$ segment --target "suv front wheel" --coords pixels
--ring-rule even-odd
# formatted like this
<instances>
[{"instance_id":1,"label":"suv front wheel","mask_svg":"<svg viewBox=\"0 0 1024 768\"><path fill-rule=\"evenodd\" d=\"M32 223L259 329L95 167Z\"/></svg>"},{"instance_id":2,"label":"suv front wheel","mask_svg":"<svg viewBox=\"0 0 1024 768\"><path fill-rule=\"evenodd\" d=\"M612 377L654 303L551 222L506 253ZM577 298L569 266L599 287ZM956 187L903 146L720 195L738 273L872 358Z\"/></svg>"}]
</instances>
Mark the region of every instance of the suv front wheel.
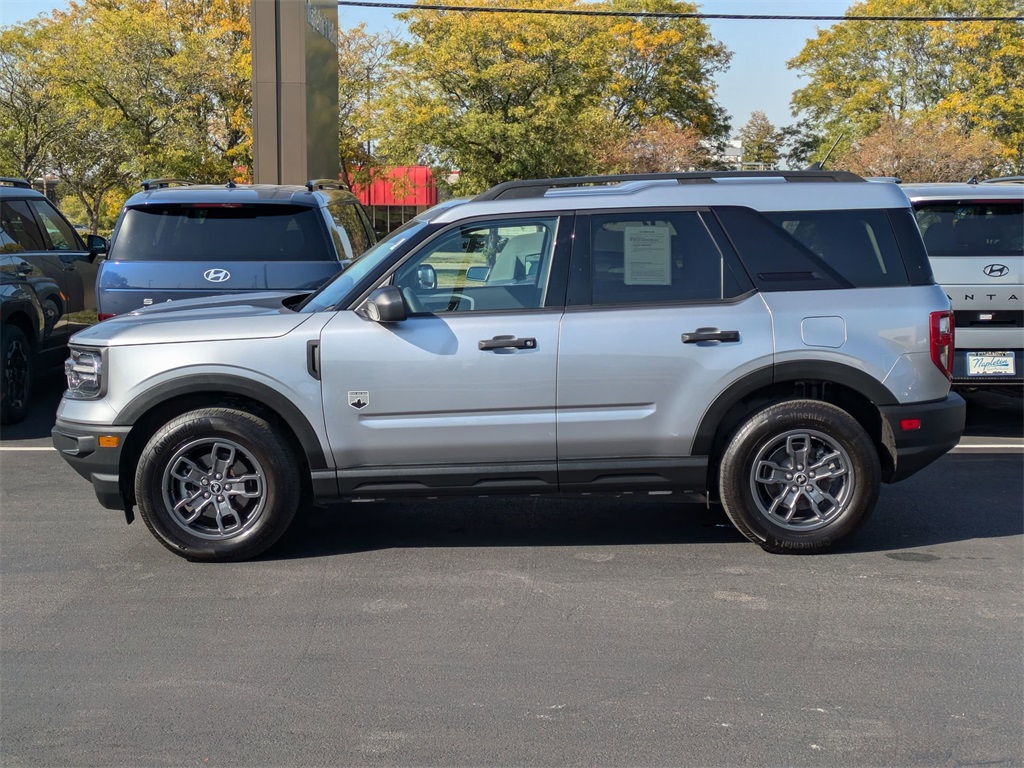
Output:
<instances>
[{"instance_id":1,"label":"suv front wheel","mask_svg":"<svg viewBox=\"0 0 1024 768\"><path fill-rule=\"evenodd\" d=\"M216 561L244 559L256 556L274 544L285 531L295 515L301 490L294 454L276 429L267 421L248 412L226 408L206 408L183 414L158 429L143 450L137 469L135 491L141 514L147 526L167 548L190 559Z\"/></svg>"},{"instance_id":2,"label":"suv front wheel","mask_svg":"<svg viewBox=\"0 0 1024 768\"><path fill-rule=\"evenodd\" d=\"M814 552L826 550L855 532L866 521L875 506L880 486L880 463L874 446L862 426L849 413L825 401L791 400L766 407L747 420L733 436L724 453L720 467L719 490L723 507L737 530L769 552Z\"/></svg>"}]
</instances>

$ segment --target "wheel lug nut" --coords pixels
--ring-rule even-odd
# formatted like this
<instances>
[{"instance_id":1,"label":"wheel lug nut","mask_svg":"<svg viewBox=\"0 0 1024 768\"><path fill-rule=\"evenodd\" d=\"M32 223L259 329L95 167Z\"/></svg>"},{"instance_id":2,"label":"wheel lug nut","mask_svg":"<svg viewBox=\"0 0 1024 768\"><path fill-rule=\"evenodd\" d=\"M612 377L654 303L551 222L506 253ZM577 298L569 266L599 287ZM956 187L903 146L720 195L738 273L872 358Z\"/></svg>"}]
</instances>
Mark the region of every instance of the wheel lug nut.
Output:
<instances>
[{"instance_id":1,"label":"wheel lug nut","mask_svg":"<svg viewBox=\"0 0 1024 768\"><path fill-rule=\"evenodd\" d=\"M227 489L229 492L232 488L233 487L229 484L224 485L226 491Z\"/></svg>"},{"instance_id":2,"label":"wheel lug nut","mask_svg":"<svg viewBox=\"0 0 1024 768\"><path fill-rule=\"evenodd\" d=\"M218 502L222 502L224 501L224 497L222 496L218 496L217 499Z\"/></svg>"},{"instance_id":3,"label":"wheel lug nut","mask_svg":"<svg viewBox=\"0 0 1024 768\"><path fill-rule=\"evenodd\" d=\"M793 476L791 473L787 473L786 475L786 479L788 480L792 480Z\"/></svg>"},{"instance_id":4,"label":"wheel lug nut","mask_svg":"<svg viewBox=\"0 0 1024 768\"><path fill-rule=\"evenodd\" d=\"M204 477L201 482L203 485L207 485L209 481L208 480L208 479Z\"/></svg>"},{"instance_id":5,"label":"wheel lug nut","mask_svg":"<svg viewBox=\"0 0 1024 768\"><path fill-rule=\"evenodd\" d=\"M793 486L792 486L791 490L795 492L799 490L799 487L795 485Z\"/></svg>"},{"instance_id":6,"label":"wheel lug nut","mask_svg":"<svg viewBox=\"0 0 1024 768\"><path fill-rule=\"evenodd\" d=\"M219 473L218 473L216 474L215 475L215 479L220 480L222 477L223 476Z\"/></svg>"},{"instance_id":7,"label":"wheel lug nut","mask_svg":"<svg viewBox=\"0 0 1024 768\"><path fill-rule=\"evenodd\" d=\"M805 486L805 490L809 491L812 490L813 486L809 484Z\"/></svg>"},{"instance_id":8,"label":"wheel lug nut","mask_svg":"<svg viewBox=\"0 0 1024 768\"><path fill-rule=\"evenodd\" d=\"M204 498L209 499L211 496L211 494L207 492L207 493L204 494Z\"/></svg>"}]
</instances>

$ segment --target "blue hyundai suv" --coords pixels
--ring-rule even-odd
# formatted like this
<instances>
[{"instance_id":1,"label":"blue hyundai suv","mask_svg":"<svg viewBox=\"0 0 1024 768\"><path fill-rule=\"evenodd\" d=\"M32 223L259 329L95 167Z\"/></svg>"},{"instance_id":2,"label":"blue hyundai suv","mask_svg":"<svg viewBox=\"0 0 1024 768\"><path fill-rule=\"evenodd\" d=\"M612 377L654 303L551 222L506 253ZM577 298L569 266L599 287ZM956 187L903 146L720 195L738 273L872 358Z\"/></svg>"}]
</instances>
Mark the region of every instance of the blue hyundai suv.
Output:
<instances>
[{"instance_id":1,"label":"blue hyundai suv","mask_svg":"<svg viewBox=\"0 0 1024 768\"><path fill-rule=\"evenodd\" d=\"M97 288L97 302L100 320L148 306L176 300L263 290L306 292L316 289L376 241L373 228L356 195L334 180L309 181L306 185L199 185L169 178L143 182L143 190L126 201L114 230L107 257L100 266Z\"/></svg>"}]
</instances>

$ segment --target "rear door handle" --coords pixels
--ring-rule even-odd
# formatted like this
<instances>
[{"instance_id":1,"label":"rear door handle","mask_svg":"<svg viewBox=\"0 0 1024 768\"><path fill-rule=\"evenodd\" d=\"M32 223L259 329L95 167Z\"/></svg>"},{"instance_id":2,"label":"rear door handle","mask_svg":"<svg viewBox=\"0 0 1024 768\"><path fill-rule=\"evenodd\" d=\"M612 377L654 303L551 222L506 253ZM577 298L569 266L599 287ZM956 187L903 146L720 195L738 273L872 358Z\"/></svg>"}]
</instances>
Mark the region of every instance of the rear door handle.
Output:
<instances>
[{"instance_id":1,"label":"rear door handle","mask_svg":"<svg viewBox=\"0 0 1024 768\"><path fill-rule=\"evenodd\" d=\"M537 349L537 342L535 338L520 338L510 335L501 335L488 340L480 340L478 344L479 350L492 350L508 348L517 349Z\"/></svg>"},{"instance_id":2,"label":"rear door handle","mask_svg":"<svg viewBox=\"0 0 1024 768\"><path fill-rule=\"evenodd\" d=\"M682 334L682 340L684 344L689 344L707 341L736 342L740 341L740 335L739 331L722 331L717 328L699 328L695 331Z\"/></svg>"}]
</instances>

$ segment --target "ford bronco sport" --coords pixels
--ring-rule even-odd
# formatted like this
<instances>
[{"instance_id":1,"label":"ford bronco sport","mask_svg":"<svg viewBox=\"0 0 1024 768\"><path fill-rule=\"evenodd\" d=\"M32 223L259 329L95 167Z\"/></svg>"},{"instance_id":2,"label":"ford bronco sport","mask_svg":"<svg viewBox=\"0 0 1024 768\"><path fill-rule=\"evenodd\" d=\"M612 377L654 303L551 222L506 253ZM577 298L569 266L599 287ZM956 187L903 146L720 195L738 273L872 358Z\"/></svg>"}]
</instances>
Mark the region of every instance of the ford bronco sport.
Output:
<instances>
[{"instance_id":1,"label":"ford bronco sport","mask_svg":"<svg viewBox=\"0 0 1024 768\"><path fill-rule=\"evenodd\" d=\"M321 502L456 495L704 492L719 502L741 534L772 552L819 552L845 540L868 519L883 483L898 481L920 470L956 445L964 425L965 402L950 389L954 325L948 297L935 282L908 200L895 185L872 184L845 172L765 172L569 178L504 183L472 199L444 202L397 230L312 295L252 294L153 307L88 329L75 336L52 440L71 466L92 482L101 504L132 517L135 505L154 535L171 551L196 560L254 557L279 539L305 498Z\"/></svg>"}]
</instances>

